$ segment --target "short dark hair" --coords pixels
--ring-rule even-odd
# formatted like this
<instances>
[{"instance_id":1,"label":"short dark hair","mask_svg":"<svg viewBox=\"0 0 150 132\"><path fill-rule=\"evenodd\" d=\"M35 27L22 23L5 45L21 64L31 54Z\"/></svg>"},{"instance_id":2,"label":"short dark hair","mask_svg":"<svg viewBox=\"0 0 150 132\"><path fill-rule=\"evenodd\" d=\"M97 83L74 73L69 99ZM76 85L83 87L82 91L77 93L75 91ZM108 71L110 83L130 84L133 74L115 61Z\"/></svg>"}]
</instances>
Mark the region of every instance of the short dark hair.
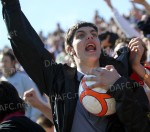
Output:
<instances>
[{"instance_id":1,"label":"short dark hair","mask_svg":"<svg viewBox=\"0 0 150 132\"><path fill-rule=\"evenodd\" d=\"M26 106L24 101L20 98L16 89L13 85L8 82L4 81L0 81L0 119L2 119L9 114L17 111L24 113L25 113L25 108Z\"/></svg>"},{"instance_id":2,"label":"short dark hair","mask_svg":"<svg viewBox=\"0 0 150 132\"><path fill-rule=\"evenodd\" d=\"M84 27L91 27L95 29L95 31L99 32L98 31L98 30L95 24L88 22L80 22L76 24L69 29L66 34L65 41L65 45L69 45L72 46L72 44L75 33L79 28Z\"/></svg>"},{"instance_id":3,"label":"short dark hair","mask_svg":"<svg viewBox=\"0 0 150 132\"><path fill-rule=\"evenodd\" d=\"M65 38L65 49L67 46L68 45L72 47L72 44L75 33L79 28L84 27L90 27L94 28L95 31L98 32L98 29L95 24L88 22L82 22L84 21L80 22L71 27L67 32ZM75 66L76 66L75 61L72 55L69 54L69 55L71 58Z\"/></svg>"},{"instance_id":4,"label":"short dark hair","mask_svg":"<svg viewBox=\"0 0 150 132\"><path fill-rule=\"evenodd\" d=\"M15 55L9 50L8 51L4 51L3 54L3 56L9 56L12 61L15 61L16 59Z\"/></svg>"},{"instance_id":5,"label":"short dark hair","mask_svg":"<svg viewBox=\"0 0 150 132\"><path fill-rule=\"evenodd\" d=\"M141 21L140 20L137 24L137 27L141 30L142 30L145 37L150 38L150 16L148 16L145 20Z\"/></svg>"},{"instance_id":6,"label":"short dark hair","mask_svg":"<svg viewBox=\"0 0 150 132\"><path fill-rule=\"evenodd\" d=\"M101 41L105 40L109 35L109 39L108 42L112 44L111 45L110 48L114 48L116 40L120 37L115 33L107 31L102 32L99 36L98 36L100 41Z\"/></svg>"}]
</instances>

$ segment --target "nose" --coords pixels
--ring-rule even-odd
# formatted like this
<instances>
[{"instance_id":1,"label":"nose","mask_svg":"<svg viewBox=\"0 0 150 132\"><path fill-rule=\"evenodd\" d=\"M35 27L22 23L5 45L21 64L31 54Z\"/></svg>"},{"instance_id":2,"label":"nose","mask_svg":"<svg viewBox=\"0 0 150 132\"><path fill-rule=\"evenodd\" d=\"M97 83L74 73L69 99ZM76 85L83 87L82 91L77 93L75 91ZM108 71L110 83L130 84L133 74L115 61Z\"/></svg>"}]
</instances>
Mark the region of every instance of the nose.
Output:
<instances>
[{"instance_id":1,"label":"nose","mask_svg":"<svg viewBox=\"0 0 150 132\"><path fill-rule=\"evenodd\" d=\"M88 35L87 39L93 39L93 36L92 35Z\"/></svg>"}]
</instances>

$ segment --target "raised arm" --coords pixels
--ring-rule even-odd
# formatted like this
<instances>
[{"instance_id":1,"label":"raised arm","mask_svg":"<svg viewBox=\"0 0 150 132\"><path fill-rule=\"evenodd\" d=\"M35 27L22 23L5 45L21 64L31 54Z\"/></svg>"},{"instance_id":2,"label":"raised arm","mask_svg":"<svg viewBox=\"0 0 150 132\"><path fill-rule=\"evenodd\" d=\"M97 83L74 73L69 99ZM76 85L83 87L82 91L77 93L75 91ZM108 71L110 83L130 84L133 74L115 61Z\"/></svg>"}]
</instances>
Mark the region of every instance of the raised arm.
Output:
<instances>
[{"instance_id":1,"label":"raised arm","mask_svg":"<svg viewBox=\"0 0 150 132\"><path fill-rule=\"evenodd\" d=\"M130 26L130 24L124 17L120 15L118 11L114 8L111 2L111 0L104 0L110 9L111 9L113 16L114 19L119 28L124 32L126 36L130 38L135 37L139 37L140 35L134 28Z\"/></svg>"},{"instance_id":2,"label":"raised arm","mask_svg":"<svg viewBox=\"0 0 150 132\"><path fill-rule=\"evenodd\" d=\"M27 91L24 93L24 100L29 103L32 107L34 107L38 109L52 122L53 122L52 113L52 111L50 107L49 103L47 103L40 99L37 94L35 90L33 89L31 89Z\"/></svg>"},{"instance_id":3,"label":"raised arm","mask_svg":"<svg viewBox=\"0 0 150 132\"><path fill-rule=\"evenodd\" d=\"M150 77L149 73L150 74L148 69L144 67L141 63L141 60L144 53L144 47L141 45L144 45L144 43L141 39L137 38L135 38L131 40L129 44L129 47L131 51L130 56L130 63L133 70L146 84L150 89Z\"/></svg>"},{"instance_id":4,"label":"raised arm","mask_svg":"<svg viewBox=\"0 0 150 132\"><path fill-rule=\"evenodd\" d=\"M132 2L137 3L143 5L149 14L150 14L150 6L146 0L131 0Z\"/></svg>"},{"instance_id":5,"label":"raised arm","mask_svg":"<svg viewBox=\"0 0 150 132\"><path fill-rule=\"evenodd\" d=\"M3 17L7 27L8 32L10 37L10 41L14 52L18 60L29 75L36 84L41 92L45 92L47 95L49 91L46 84L44 72L46 68L52 68L48 70L52 71L51 72L50 75L54 75L53 73L52 64L54 64L54 62L51 58L51 56L49 52L44 48L44 45L37 34L32 27L28 21L23 13L22 13L20 5L19 0L1 0L3 8ZM51 83L52 76L51 78L47 78ZM55 64L55 70L57 66Z\"/></svg>"}]
</instances>

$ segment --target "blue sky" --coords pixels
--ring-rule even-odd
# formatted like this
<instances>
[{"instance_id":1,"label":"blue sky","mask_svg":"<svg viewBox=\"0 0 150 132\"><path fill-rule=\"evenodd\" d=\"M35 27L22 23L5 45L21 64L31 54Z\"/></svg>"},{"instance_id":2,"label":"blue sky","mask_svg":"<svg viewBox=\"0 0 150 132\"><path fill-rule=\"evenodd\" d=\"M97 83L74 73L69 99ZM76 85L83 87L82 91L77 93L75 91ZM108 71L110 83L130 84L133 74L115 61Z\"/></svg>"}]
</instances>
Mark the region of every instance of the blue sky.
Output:
<instances>
[{"instance_id":1,"label":"blue sky","mask_svg":"<svg viewBox=\"0 0 150 132\"><path fill-rule=\"evenodd\" d=\"M49 31L50 32L54 31L56 28L56 23L60 21L61 26L65 31L71 26L79 20L86 21L92 21L93 19L95 9L96 10L98 10L100 15L104 17L107 21L110 18L111 14L111 12L104 1L105 0L20 0L21 5L22 9L25 14L36 31L38 32L42 29L45 35L47 35ZM128 14L129 10L131 9L131 5L129 1L130 0L112 0L112 4L119 10L121 14ZM0 16L0 49L4 47L4 45L10 45L8 40L7 37L7 33L5 25L1 14ZM1 5L0 4L0 9L2 9ZM149 2L150 4L150 0L146 0Z\"/></svg>"}]
</instances>

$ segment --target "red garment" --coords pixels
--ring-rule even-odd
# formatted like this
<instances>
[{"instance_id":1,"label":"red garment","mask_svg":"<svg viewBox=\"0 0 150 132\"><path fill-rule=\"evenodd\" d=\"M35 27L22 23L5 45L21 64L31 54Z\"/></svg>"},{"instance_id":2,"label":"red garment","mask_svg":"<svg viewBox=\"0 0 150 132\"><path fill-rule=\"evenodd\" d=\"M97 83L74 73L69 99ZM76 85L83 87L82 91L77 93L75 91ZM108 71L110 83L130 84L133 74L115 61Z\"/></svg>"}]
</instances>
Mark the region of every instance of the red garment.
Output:
<instances>
[{"instance_id":1,"label":"red garment","mask_svg":"<svg viewBox=\"0 0 150 132\"><path fill-rule=\"evenodd\" d=\"M143 87L144 83L138 75L134 72L133 72L130 77L131 79L136 81L137 82L141 85L142 85ZM143 66L147 69L150 70L150 66Z\"/></svg>"}]
</instances>

